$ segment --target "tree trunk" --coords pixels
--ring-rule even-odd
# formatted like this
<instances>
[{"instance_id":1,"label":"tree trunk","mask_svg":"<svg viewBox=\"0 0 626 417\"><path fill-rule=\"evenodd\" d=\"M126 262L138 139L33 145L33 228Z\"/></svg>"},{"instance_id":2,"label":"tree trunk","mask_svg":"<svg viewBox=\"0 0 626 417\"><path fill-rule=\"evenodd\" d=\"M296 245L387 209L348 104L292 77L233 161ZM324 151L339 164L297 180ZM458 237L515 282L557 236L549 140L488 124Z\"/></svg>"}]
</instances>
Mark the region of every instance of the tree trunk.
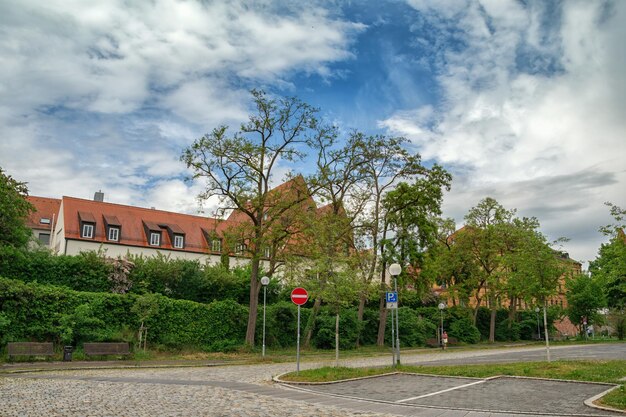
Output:
<instances>
[{"instance_id":1,"label":"tree trunk","mask_svg":"<svg viewBox=\"0 0 626 417\"><path fill-rule=\"evenodd\" d=\"M336 356L335 367L339 367L339 313L337 313L336 316L336 321L335 332L336 330L335 337L335 343L336 347L335 350Z\"/></svg>"},{"instance_id":2,"label":"tree trunk","mask_svg":"<svg viewBox=\"0 0 626 417\"><path fill-rule=\"evenodd\" d=\"M260 260L254 255L251 261L250 289L249 310L249 314L245 342L249 347L254 347L255 339L256 323L258 308L258 296L260 287L258 279L259 266Z\"/></svg>"},{"instance_id":3,"label":"tree trunk","mask_svg":"<svg viewBox=\"0 0 626 417\"><path fill-rule=\"evenodd\" d=\"M490 318L489 342L491 343L495 342L495 332L496 316L497 310L495 301L492 299L490 299L490 307L491 311Z\"/></svg>"},{"instance_id":4,"label":"tree trunk","mask_svg":"<svg viewBox=\"0 0 626 417\"><path fill-rule=\"evenodd\" d=\"M367 294L361 294L357 313L357 318L359 326L359 329L356 340L356 347L358 348L360 345L360 337L363 326L361 326L362 321L363 323L364 311L365 305L367 300L366 295Z\"/></svg>"},{"instance_id":5,"label":"tree trunk","mask_svg":"<svg viewBox=\"0 0 626 417\"><path fill-rule=\"evenodd\" d=\"M385 304L386 300L385 301L386 281L386 276L385 272L386 268L386 264L384 261L382 264L381 279L381 291L379 305L379 326L377 340L377 345L382 347L384 344L386 321L387 311Z\"/></svg>"},{"instance_id":6,"label":"tree trunk","mask_svg":"<svg viewBox=\"0 0 626 417\"><path fill-rule=\"evenodd\" d=\"M509 312L509 317L508 328L510 331L512 327L512 323L515 321L516 315L516 309L517 297L511 295L510 299Z\"/></svg>"},{"instance_id":7,"label":"tree trunk","mask_svg":"<svg viewBox=\"0 0 626 417\"><path fill-rule=\"evenodd\" d=\"M320 308L321 304L321 297L318 296L315 300L313 307L308 319L307 324L305 331L305 335L303 345L305 348L309 348L315 326L315 320Z\"/></svg>"}]
</instances>

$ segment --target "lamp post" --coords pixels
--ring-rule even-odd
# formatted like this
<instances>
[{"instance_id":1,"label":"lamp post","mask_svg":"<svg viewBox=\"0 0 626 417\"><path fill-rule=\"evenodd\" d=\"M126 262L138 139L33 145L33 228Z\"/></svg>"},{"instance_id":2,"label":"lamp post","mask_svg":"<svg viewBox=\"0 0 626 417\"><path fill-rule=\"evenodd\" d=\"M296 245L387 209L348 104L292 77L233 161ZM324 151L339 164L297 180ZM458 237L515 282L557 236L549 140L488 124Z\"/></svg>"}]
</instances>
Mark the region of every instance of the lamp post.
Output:
<instances>
[{"instance_id":1,"label":"lamp post","mask_svg":"<svg viewBox=\"0 0 626 417\"><path fill-rule=\"evenodd\" d=\"M265 345L266 333L265 329L266 319L266 293L267 285L269 284L270 280L267 276L263 276L261 279L261 285L262 283L264 289L263 310L263 330L262 351L262 357L265 357Z\"/></svg>"},{"instance_id":2,"label":"lamp post","mask_svg":"<svg viewBox=\"0 0 626 417\"><path fill-rule=\"evenodd\" d=\"M439 303L438 307L440 311L440 335L439 333L440 339L440 343L443 349L444 345L443 336L444 331L443 324L443 312L446 307L446 304L442 302L443 303Z\"/></svg>"},{"instance_id":3,"label":"lamp post","mask_svg":"<svg viewBox=\"0 0 626 417\"><path fill-rule=\"evenodd\" d=\"M389 273L391 274L394 279L394 291L398 294L397 279L398 276L401 272L401 264L395 263L390 265L389 269ZM396 346L397 352L396 356L397 364L400 365L400 354L399 331L399 321L398 319L399 313L398 309L395 315L396 333L395 331L396 341Z\"/></svg>"},{"instance_id":4,"label":"lamp post","mask_svg":"<svg viewBox=\"0 0 626 417\"><path fill-rule=\"evenodd\" d=\"M537 326L537 331L538 339L542 340L541 339L541 335L539 317L539 313L540 309L541 308L537 307L535 309L536 314Z\"/></svg>"}]
</instances>

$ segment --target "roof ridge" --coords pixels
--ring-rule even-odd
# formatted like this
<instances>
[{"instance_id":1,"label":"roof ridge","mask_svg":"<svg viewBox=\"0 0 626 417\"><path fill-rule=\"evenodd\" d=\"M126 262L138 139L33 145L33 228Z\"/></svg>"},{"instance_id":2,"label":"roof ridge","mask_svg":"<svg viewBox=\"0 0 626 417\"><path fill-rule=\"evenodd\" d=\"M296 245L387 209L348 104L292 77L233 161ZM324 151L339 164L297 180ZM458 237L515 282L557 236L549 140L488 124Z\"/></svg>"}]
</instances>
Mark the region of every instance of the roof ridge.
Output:
<instances>
[{"instance_id":1,"label":"roof ridge","mask_svg":"<svg viewBox=\"0 0 626 417\"><path fill-rule=\"evenodd\" d=\"M106 202L95 201L90 199L85 199L76 197L68 196L63 196L61 200L66 199L71 200L75 200L88 202L96 204L102 204L111 205L129 208L138 210L147 211L152 213L157 212L167 213L177 215L195 217L200 218L206 220L212 220L223 221L223 219L217 219L219 218L197 215L177 212L165 210L148 208L144 207L118 203Z\"/></svg>"}]
</instances>

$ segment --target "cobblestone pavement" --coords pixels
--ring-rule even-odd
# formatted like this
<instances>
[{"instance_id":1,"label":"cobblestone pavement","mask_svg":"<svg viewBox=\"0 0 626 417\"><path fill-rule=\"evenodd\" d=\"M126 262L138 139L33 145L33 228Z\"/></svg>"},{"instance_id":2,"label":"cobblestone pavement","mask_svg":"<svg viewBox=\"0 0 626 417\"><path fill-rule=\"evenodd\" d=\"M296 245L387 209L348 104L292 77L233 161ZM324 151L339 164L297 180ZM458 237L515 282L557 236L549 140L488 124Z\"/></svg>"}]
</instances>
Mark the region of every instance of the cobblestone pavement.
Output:
<instances>
[{"instance_id":1,"label":"cobblestone pavement","mask_svg":"<svg viewBox=\"0 0 626 417\"><path fill-rule=\"evenodd\" d=\"M0 375L0 416L152 416L331 416L381 416L404 415L451 417L503 416L508 414L489 413L386 404L333 397L287 389L271 383L271 377L284 372L293 371L295 366L289 364L151 369L136 368L124 369L58 370ZM468 351L406 355L403 360L414 362L426 362L435 360L490 355L489 351ZM345 366L387 365L391 358L378 357L341 362ZM301 363L301 369L320 366L320 363Z\"/></svg>"}]
</instances>

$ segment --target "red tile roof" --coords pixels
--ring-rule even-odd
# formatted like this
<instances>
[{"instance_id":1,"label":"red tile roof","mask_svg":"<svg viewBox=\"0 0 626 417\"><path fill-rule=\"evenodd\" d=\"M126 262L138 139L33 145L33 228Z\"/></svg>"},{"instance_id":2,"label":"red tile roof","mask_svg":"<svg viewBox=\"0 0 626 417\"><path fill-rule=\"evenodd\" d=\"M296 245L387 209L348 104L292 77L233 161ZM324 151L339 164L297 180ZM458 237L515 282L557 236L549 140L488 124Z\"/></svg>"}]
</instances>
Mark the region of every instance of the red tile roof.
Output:
<instances>
[{"instance_id":1,"label":"red tile roof","mask_svg":"<svg viewBox=\"0 0 626 417\"><path fill-rule=\"evenodd\" d=\"M209 253L209 246L203 231L209 231L214 230L219 221L208 217L198 216L110 203L93 201L63 196L63 212L65 227L65 237L69 239L90 241L150 248L203 253ZM80 236L80 220L95 222L94 239L83 238ZM106 232L105 219L109 225L120 225L120 236L117 242L108 241ZM161 236L161 246L150 246L144 225L150 230L162 231ZM168 230L175 234L184 234L184 248L180 249L174 248Z\"/></svg>"},{"instance_id":2,"label":"red tile roof","mask_svg":"<svg viewBox=\"0 0 626 417\"><path fill-rule=\"evenodd\" d=\"M58 216L59 208L61 203L60 199L41 197L30 196L26 199L37 209L29 215L26 221L27 226L31 228L44 229L50 230L53 222ZM50 223L41 223L41 219L48 219Z\"/></svg>"}]
</instances>

